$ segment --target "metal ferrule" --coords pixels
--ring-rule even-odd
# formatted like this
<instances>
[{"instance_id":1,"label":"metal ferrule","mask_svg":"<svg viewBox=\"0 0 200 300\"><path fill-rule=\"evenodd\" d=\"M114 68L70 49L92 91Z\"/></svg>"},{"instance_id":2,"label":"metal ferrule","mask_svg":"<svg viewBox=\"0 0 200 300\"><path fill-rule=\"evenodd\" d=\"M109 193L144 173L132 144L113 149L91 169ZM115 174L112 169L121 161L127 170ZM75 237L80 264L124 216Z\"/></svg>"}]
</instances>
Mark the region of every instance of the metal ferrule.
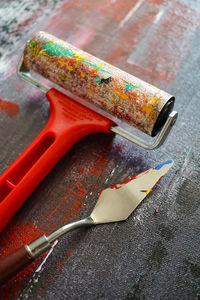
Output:
<instances>
[{"instance_id":1,"label":"metal ferrule","mask_svg":"<svg viewBox=\"0 0 200 300\"><path fill-rule=\"evenodd\" d=\"M87 217L85 219L68 224L63 226L48 236L43 235L40 237L36 239L36 240L25 246L31 257L36 258L41 254L48 250L50 248L51 248L52 243L62 236L66 233L72 230L82 227L94 225L95 223L92 217Z\"/></svg>"},{"instance_id":2,"label":"metal ferrule","mask_svg":"<svg viewBox=\"0 0 200 300\"><path fill-rule=\"evenodd\" d=\"M42 236L36 239L36 240L25 246L30 255L34 258L36 258L41 254L48 250L50 247L51 249L51 244L49 243L48 238L44 235L42 235Z\"/></svg>"}]
</instances>

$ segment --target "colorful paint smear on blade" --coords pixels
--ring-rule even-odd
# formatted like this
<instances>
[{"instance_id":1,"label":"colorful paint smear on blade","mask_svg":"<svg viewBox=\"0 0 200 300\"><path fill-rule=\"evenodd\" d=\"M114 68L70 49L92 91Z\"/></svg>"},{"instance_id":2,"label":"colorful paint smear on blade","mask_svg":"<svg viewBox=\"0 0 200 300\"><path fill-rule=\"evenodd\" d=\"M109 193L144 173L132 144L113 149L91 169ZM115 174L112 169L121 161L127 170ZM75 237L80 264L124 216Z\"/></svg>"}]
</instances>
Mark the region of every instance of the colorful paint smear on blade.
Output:
<instances>
[{"instance_id":1,"label":"colorful paint smear on blade","mask_svg":"<svg viewBox=\"0 0 200 300\"><path fill-rule=\"evenodd\" d=\"M157 175L155 171L160 171L159 174L158 179L154 185L150 188L142 190L140 191L146 193L147 195L151 192L153 188L159 181L168 171L173 165L175 163L171 160L169 160L167 161L162 163L157 166L158 167L152 168L137 175L132 176L121 182L111 187L111 189L119 189L123 186L136 179L143 176L145 178L147 178L147 180L151 178L151 176ZM102 192L105 188L102 188L102 189L100 193L99 192L98 199ZM148 176L149 174L149 178Z\"/></svg>"},{"instance_id":2,"label":"colorful paint smear on blade","mask_svg":"<svg viewBox=\"0 0 200 300\"><path fill-rule=\"evenodd\" d=\"M152 190L152 188L148 190L142 190L140 191L146 193L147 196Z\"/></svg>"},{"instance_id":3,"label":"colorful paint smear on blade","mask_svg":"<svg viewBox=\"0 0 200 300\"><path fill-rule=\"evenodd\" d=\"M132 180L129 178L127 183L120 183L110 188L104 189L101 193L99 199L94 208L91 214L91 216L95 222L100 223L114 222L123 221L127 219L134 210L144 199L159 181L167 172L173 164L166 164L158 170L152 168L138 175Z\"/></svg>"},{"instance_id":4,"label":"colorful paint smear on blade","mask_svg":"<svg viewBox=\"0 0 200 300\"><path fill-rule=\"evenodd\" d=\"M164 165L173 164L173 161L172 160L168 160L168 161L162 163L155 168L155 170L160 170Z\"/></svg>"},{"instance_id":5,"label":"colorful paint smear on blade","mask_svg":"<svg viewBox=\"0 0 200 300\"><path fill-rule=\"evenodd\" d=\"M15 116L18 112L19 108L17 104L7 100L4 100L0 98L0 112L6 113L9 117L11 117Z\"/></svg>"},{"instance_id":6,"label":"colorful paint smear on blade","mask_svg":"<svg viewBox=\"0 0 200 300\"><path fill-rule=\"evenodd\" d=\"M24 53L24 63L27 69L31 69L61 86L74 94L99 106L120 119L127 122L148 134L151 135L156 121L162 109L171 96L167 93L158 89L135 77L75 47L70 44L44 32L39 32L33 36L31 40L27 43Z\"/></svg>"}]
</instances>

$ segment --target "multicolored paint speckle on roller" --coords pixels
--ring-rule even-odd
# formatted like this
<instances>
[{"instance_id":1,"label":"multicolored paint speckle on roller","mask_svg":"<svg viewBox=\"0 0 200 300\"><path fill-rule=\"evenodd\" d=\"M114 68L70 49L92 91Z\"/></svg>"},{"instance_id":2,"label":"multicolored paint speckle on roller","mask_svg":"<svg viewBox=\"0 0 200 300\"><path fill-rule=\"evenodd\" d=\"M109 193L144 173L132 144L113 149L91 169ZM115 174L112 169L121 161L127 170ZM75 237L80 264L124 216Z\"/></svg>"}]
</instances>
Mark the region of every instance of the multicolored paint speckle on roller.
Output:
<instances>
[{"instance_id":1,"label":"multicolored paint speckle on roller","mask_svg":"<svg viewBox=\"0 0 200 300\"><path fill-rule=\"evenodd\" d=\"M39 32L32 37L27 44L24 53L24 63L28 69L32 69L50 80L70 91L70 92L99 106L120 119L136 127L147 134L152 135L152 131L160 112L171 96L167 93L101 60L55 37L44 32Z\"/></svg>"}]
</instances>

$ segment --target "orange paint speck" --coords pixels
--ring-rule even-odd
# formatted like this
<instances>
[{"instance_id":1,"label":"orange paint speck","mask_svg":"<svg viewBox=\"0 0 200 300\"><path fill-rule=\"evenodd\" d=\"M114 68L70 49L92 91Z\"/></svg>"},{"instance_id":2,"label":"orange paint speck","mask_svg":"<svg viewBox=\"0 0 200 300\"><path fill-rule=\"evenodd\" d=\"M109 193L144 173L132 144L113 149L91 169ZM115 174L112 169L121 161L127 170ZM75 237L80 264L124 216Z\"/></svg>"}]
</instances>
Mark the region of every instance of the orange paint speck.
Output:
<instances>
[{"instance_id":1,"label":"orange paint speck","mask_svg":"<svg viewBox=\"0 0 200 300\"><path fill-rule=\"evenodd\" d=\"M5 113L10 117L12 117L17 114L19 109L17 104L10 101L4 100L0 98L0 112L4 112Z\"/></svg>"}]
</instances>

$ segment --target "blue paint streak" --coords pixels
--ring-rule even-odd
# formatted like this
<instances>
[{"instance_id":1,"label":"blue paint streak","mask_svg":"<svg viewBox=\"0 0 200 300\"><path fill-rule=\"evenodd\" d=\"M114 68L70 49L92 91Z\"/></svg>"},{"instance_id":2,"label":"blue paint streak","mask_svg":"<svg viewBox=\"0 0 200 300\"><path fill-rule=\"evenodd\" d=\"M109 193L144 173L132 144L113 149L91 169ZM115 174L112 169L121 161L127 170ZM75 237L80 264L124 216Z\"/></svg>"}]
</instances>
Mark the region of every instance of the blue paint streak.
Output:
<instances>
[{"instance_id":1,"label":"blue paint streak","mask_svg":"<svg viewBox=\"0 0 200 300\"><path fill-rule=\"evenodd\" d=\"M173 162L172 160L168 160L168 161L162 163L155 168L155 170L160 170L164 165L169 164Z\"/></svg>"}]
</instances>

